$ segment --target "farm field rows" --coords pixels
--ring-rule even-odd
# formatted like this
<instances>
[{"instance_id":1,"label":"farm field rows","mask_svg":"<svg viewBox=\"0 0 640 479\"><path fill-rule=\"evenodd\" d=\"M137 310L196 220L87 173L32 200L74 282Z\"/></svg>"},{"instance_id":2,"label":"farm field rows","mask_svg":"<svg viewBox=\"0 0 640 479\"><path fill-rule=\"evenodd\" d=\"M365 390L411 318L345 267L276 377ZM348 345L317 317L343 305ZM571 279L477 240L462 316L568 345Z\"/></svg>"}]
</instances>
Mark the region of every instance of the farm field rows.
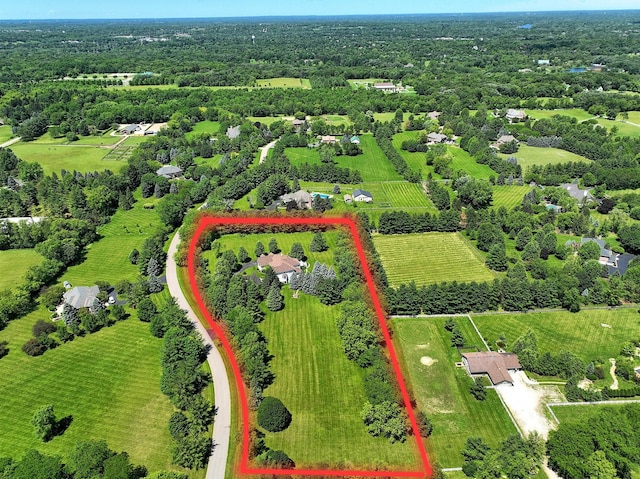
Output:
<instances>
[{"instance_id":1,"label":"farm field rows","mask_svg":"<svg viewBox=\"0 0 640 479\"><path fill-rule=\"evenodd\" d=\"M22 283L25 275L29 267L42 263L43 257L33 249L13 249L0 251L0 264L2 264L2 274L0 274L0 291L10 288Z\"/></svg>"},{"instance_id":2,"label":"farm field rows","mask_svg":"<svg viewBox=\"0 0 640 479\"><path fill-rule=\"evenodd\" d=\"M3 406L0 410L3 432L0 436L0 455L18 457L36 446L43 453L65 456L73 444L80 440L105 439L111 449L128 452L134 464L143 464L151 470L170 469L171 439L166 425L174 408L160 390L161 369L159 360L162 341L151 336L148 325L134 317L46 352L42 357L29 357L21 351L21 345L31 337L31 328L38 319L47 319L50 313L42 308L25 317L10 323L0 334L0 339L9 341L10 353L0 361L0 395L3 399ZM65 433L45 443L36 438L30 422L35 410L48 404L54 404L57 419L72 416L72 421Z\"/></svg>"},{"instance_id":3,"label":"farm field rows","mask_svg":"<svg viewBox=\"0 0 640 479\"><path fill-rule=\"evenodd\" d=\"M579 155L561 149L553 148L542 148L532 147L521 144L516 154L499 154L499 156L506 159L507 157L514 156L518 159L518 163L525 170L533 165L542 165L572 162L590 162L591 160Z\"/></svg>"},{"instance_id":4,"label":"farm field rows","mask_svg":"<svg viewBox=\"0 0 640 479\"><path fill-rule=\"evenodd\" d=\"M567 311L531 313L524 314L518 313L473 315L474 321L488 344L493 346L500 335L504 335L509 349L516 340L530 329L536 334L540 352L557 352L565 350L572 352L588 362L599 358L605 359L618 356L622 346L632 338L637 338L640 332L638 324L638 314L635 308L584 310L577 313L571 313Z\"/></svg>"},{"instance_id":5,"label":"farm field rows","mask_svg":"<svg viewBox=\"0 0 640 479\"><path fill-rule=\"evenodd\" d=\"M526 186L510 185L495 185L493 188L493 200L492 207L497 209L502 206L509 210L517 206L521 205L524 196L533 188L527 185Z\"/></svg>"},{"instance_id":6,"label":"farm field rows","mask_svg":"<svg viewBox=\"0 0 640 479\"><path fill-rule=\"evenodd\" d=\"M413 281L419 286L448 281L468 282L475 281L479 282L493 280L495 276L462 238L459 233L417 233L398 235L374 235L373 239L375 247L379 254L391 286L395 286Z\"/></svg>"},{"instance_id":7,"label":"farm field rows","mask_svg":"<svg viewBox=\"0 0 640 479\"><path fill-rule=\"evenodd\" d=\"M393 319L394 339L400 346L402 361L406 379L409 384L418 406L433 422L434 430L427 443L430 454L430 460L438 462L443 468L460 467L463 461L461 453L468 437L479 436L492 447L497 446L503 439L517 432L495 391L488 389L486 401L476 401L469 392L471 381L464 368L456 368L455 363L461 360L458 350L450 345L449 333L444 328L445 318L424 318L422 319ZM482 348L482 342L466 318L457 318L456 320L466 340L467 345Z\"/></svg>"}]
</instances>

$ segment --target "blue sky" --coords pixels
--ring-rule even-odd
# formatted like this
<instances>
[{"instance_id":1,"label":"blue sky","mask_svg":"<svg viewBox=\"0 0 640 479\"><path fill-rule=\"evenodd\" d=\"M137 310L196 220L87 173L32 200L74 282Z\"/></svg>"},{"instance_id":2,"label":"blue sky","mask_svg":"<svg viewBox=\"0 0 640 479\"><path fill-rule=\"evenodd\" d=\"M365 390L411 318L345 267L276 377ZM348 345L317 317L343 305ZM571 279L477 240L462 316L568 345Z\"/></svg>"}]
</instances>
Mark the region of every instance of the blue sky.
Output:
<instances>
[{"instance_id":1,"label":"blue sky","mask_svg":"<svg viewBox=\"0 0 640 479\"><path fill-rule=\"evenodd\" d=\"M258 16L283 15L326 15L434 13L461 13L476 12L531 11L625 9L639 9L640 3L636 0L450 0L446 1L424 0L286 0L243 0L237 1L205 0L129 0L125 1L69 0L0 0L0 19L145 18L210 17Z\"/></svg>"}]
</instances>

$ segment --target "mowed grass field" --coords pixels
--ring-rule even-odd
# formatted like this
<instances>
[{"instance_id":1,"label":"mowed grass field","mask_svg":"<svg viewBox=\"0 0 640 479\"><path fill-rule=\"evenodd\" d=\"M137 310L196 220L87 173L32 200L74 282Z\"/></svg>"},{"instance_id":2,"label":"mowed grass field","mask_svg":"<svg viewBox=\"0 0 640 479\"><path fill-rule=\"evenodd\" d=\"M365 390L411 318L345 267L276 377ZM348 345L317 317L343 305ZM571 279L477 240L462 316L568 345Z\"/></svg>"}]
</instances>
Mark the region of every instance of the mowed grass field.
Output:
<instances>
[{"instance_id":1,"label":"mowed grass field","mask_svg":"<svg viewBox=\"0 0 640 479\"><path fill-rule=\"evenodd\" d=\"M527 185L523 186L513 185L495 185L493 188L493 198L492 207L497 208L504 206L508 211L515 207L521 205L524 196L533 188Z\"/></svg>"},{"instance_id":2,"label":"mowed grass field","mask_svg":"<svg viewBox=\"0 0 640 479\"><path fill-rule=\"evenodd\" d=\"M34 142L20 142L11 146L12 151L20 158L26 161L39 163L43 168L45 176L55 172L59 175L62 169L69 171L90 172L108 169L116 172L126 165L126 161L117 161L114 156L110 155L106 158L109 153L115 151L95 146L65 145ZM126 140L122 147L130 140Z\"/></svg>"},{"instance_id":3,"label":"mowed grass field","mask_svg":"<svg viewBox=\"0 0 640 479\"><path fill-rule=\"evenodd\" d=\"M494 279L495 275L485 265L483 261L462 238L459 233L418 233L398 235L373 235L374 244L379 254L391 287L414 281L419 286L448 281L468 282L475 281L489 281Z\"/></svg>"},{"instance_id":4,"label":"mowed grass field","mask_svg":"<svg viewBox=\"0 0 640 479\"><path fill-rule=\"evenodd\" d=\"M160 225L159 217L153 209L146 209L142 206L147 203L153 204L158 201L154 198L141 199L139 191L135 195L137 201L132 209L128 211L117 210L110 222L97 228L101 238L89 246L85 261L78 265L69 267L61 279L69 281L73 286L91 285L97 280L109 281L112 285L124 278L133 281L138 278L138 268L130 263L128 258L131 251L136 248L140 251L145 239L154 234Z\"/></svg>"},{"instance_id":5,"label":"mowed grass field","mask_svg":"<svg viewBox=\"0 0 640 479\"><path fill-rule=\"evenodd\" d=\"M497 446L504 438L517 432L495 391L488 388L486 401L476 401L469 392L471 381L464 368L457 368L454 363L462 360L457 349L451 346L449 335L444 329L445 318L425 318L423 319L393 319L394 341L400 345L400 354L405 376L418 406L430 419L434 426L433 434L427 441L431 462L437 462L444 468L461 467L463 460L461 453L468 437L478 436L493 447ZM482 348L482 342L466 317L455 319L468 344Z\"/></svg>"},{"instance_id":6,"label":"mowed grass field","mask_svg":"<svg viewBox=\"0 0 640 479\"><path fill-rule=\"evenodd\" d=\"M2 125L4 126L0 126L0 144L1 144L7 141L13 137L12 128L10 125Z\"/></svg>"},{"instance_id":7,"label":"mowed grass field","mask_svg":"<svg viewBox=\"0 0 640 479\"><path fill-rule=\"evenodd\" d=\"M542 353L548 351L555 353L564 350L570 351L587 361L617 357L623 345L629 341L640 337L640 316L636 309L624 308L620 309L608 309L584 310L577 313L571 313L567 311L516 314L474 315L474 321L489 345L494 345L500 335L504 335L507 341L507 347L509 350L516 340L530 329L536 333L539 349Z\"/></svg>"},{"instance_id":8,"label":"mowed grass field","mask_svg":"<svg viewBox=\"0 0 640 479\"><path fill-rule=\"evenodd\" d=\"M347 469L357 469L379 467L383 469L416 468L418 464L414 439L410 438L404 443L391 444L385 438L376 438L368 434L360 417L366 398L363 380L365 371L345 357L336 326L340 306L322 306L316 297L300 294L299 298L293 299L290 291L286 286L283 290L285 298L285 309L276 313L269 312L260 327L268 341L269 351L274 357L269 365L276 376L275 382L264 392L265 396L274 396L282 400L292 414L292 423L288 429L279 433L266 433L266 443L271 448L284 450L295 462L298 468L326 468L327 464L333 468L341 464Z\"/></svg>"},{"instance_id":9,"label":"mowed grass field","mask_svg":"<svg viewBox=\"0 0 640 479\"><path fill-rule=\"evenodd\" d=\"M576 108L571 109L546 110L542 109L526 109L526 114L530 117L534 119L538 119L547 118L557 115L568 116L576 118L579 122L594 118L595 117L586 111L582 109Z\"/></svg>"},{"instance_id":10,"label":"mowed grass field","mask_svg":"<svg viewBox=\"0 0 640 479\"><path fill-rule=\"evenodd\" d=\"M23 282L25 274L30 267L41 263L43 257L32 249L16 249L0 251L0 271L3 271L0 275L0 291L14 287Z\"/></svg>"},{"instance_id":11,"label":"mowed grass field","mask_svg":"<svg viewBox=\"0 0 640 479\"><path fill-rule=\"evenodd\" d=\"M310 89L311 85L309 79L299 78L290 78L283 77L279 78L262 79L256 80L256 86L259 87L284 88L299 88Z\"/></svg>"},{"instance_id":12,"label":"mowed grass field","mask_svg":"<svg viewBox=\"0 0 640 479\"><path fill-rule=\"evenodd\" d=\"M500 157L505 158L510 156L514 156L518 159L518 163L525 170L534 165L542 165L572 162L590 162L591 160L579 155L563 150L555 148L544 148L530 147L521 143L517 153L509 155L505 154L499 154Z\"/></svg>"},{"instance_id":13,"label":"mowed grass field","mask_svg":"<svg viewBox=\"0 0 640 479\"><path fill-rule=\"evenodd\" d=\"M187 139L191 139L198 135L205 133L207 134L214 135L218 134L220 129L220 123L216 121L200 121L195 124L192 130L185 135Z\"/></svg>"},{"instance_id":14,"label":"mowed grass field","mask_svg":"<svg viewBox=\"0 0 640 479\"><path fill-rule=\"evenodd\" d=\"M617 405L615 404L602 405L604 404L593 404L585 405L585 404L566 406L559 406L550 404L552 410L561 424L566 423L573 423L585 421L605 410L617 409L621 407L626 407L640 408L640 404L629 404L621 403Z\"/></svg>"},{"instance_id":15,"label":"mowed grass field","mask_svg":"<svg viewBox=\"0 0 640 479\"><path fill-rule=\"evenodd\" d=\"M22 352L21 347L31 336L31 328L38 319L47 319L50 313L42 308L25 317L10 323L0 334L0 341L8 340L10 353L0 361L0 385L2 434L0 434L0 456L20 457L33 447L44 453L64 456L78 440L105 439L111 449L128 452L134 464L143 464L151 471L170 468L171 440L167 426L173 407L160 390L161 367L160 356L162 341L150 335L148 325L133 317L93 334L76 339L33 359ZM44 444L36 438L30 421L37 408L53 403L57 419L72 416L72 421L65 433Z\"/></svg>"}]
</instances>

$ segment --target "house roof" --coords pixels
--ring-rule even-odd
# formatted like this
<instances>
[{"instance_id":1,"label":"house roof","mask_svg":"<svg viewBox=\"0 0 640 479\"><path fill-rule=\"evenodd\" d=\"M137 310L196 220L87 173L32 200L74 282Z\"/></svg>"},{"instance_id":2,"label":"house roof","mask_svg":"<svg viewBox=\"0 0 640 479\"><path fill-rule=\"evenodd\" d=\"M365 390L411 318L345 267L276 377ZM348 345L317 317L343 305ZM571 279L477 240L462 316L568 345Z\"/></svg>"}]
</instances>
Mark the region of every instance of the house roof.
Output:
<instances>
[{"instance_id":1,"label":"house roof","mask_svg":"<svg viewBox=\"0 0 640 479\"><path fill-rule=\"evenodd\" d=\"M353 195L352 195L354 198L361 195L366 196L372 198L372 194L369 192L365 190L360 189L356 189L353 191Z\"/></svg>"},{"instance_id":2,"label":"house roof","mask_svg":"<svg viewBox=\"0 0 640 479\"><path fill-rule=\"evenodd\" d=\"M64 302L72 306L77 309L90 307L97 296L99 292L99 287L96 285L90 287L86 286L78 286L66 291L63 295Z\"/></svg>"},{"instance_id":3,"label":"house roof","mask_svg":"<svg viewBox=\"0 0 640 479\"><path fill-rule=\"evenodd\" d=\"M446 135L439 133L432 132L427 135L427 137L429 140L437 142L441 142L449 138Z\"/></svg>"},{"instance_id":4,"label":"house roof","mask_svg":"<svg viewBox=\"0 0 640 479\"><path fill-rule=\"evenodd\" d=\"M502 144L514 141L518 141L517 140L513 135L504 135L499 138L498 138L497 142L498 144Z\"/></svg>"},{"instance_id":5,"label":"house roof","mask_svg":"<svg viewBox=\"0 0 640 479\"><path fill-rule=\"evenodd\" d=\"M493 384L499 384L504 382L513 383L511 376L508 371L510 369L520 369L522 368L519 362L517 355L513 353L501 353L490 351L463 353L462 357L466 359L470 374L487 374L491 380Z\"/></svg>"},{"instance_id":6,"label":"house roof","mask_svg":"<svg viewBox=\"0 0 640 479\"><path fill-rule=\"evenodd\" d=\"M388 88L395 88L395 84L392 82L378 82L374 84L375 89L376 88L383 88L381 89Z\"/></svg>"},{"instance_id":7,"label":"house roof","mask_svg":"<svg viewBox=\"0 0 640 479\"><path fill-rule=\"evenodd\" d=\"M308 205L312 203L312 198L311 194L303 190L299 190L293 193L283 195L279 198L284 202L288 202L292 200L296 202L300 206L304 205Z\"/></svg>"},{"instance_id":8,"label":"house roof","mask_svg":"<svg viewBox=\"0 0 640 479\"><path fill-rule=\"evenodd\" d=\"M130 134L141 129L141 128L139 125L135 124L131 124L121 128L121 132L125 133Z\"/></svg>"},{"instance_id":9,"label":"house roof","mask_svg":"<svg viewBox=\"0 0 640 479\"><path fill-rule=\"evenodd\" d=\"M171 165L166 165L156 170L156 174L160 176L173 176L181 174L183 170L180 167Z\"/></svg>"},{"instance_id":10,"label":"house roof","mask_svg":"<svg viewBox=\"0 0 640 479\"><path fill-rule=\"evenodd\" d=\"M566 184L559 185L568 192L570 196L574 198L579 201L581 201L586 198L587 199L593 199L592 195L590 194L590 190L586 190L580 189L576 183L564 183Z\"/></svg>"},{"instance_id":11,"label":"house roof","mask_svg":"<svg viewBox=\"0 0 640 479\"><path fill-rule=\"evenodd\" d=\"M609 276L618 273L621 275L625 274L631 261L636 258L636 256L628 253L620 254L614 252L605 247L605 241L601 239L588 237L586 238L582 238L580 243L581 245L590 242L594 242L598 244L600 248L600 263L607 266Z\"/></svg>"},{"instance_id":12,"label":"house roof","mask_svg":"<svg viewBox=\"0 0 640 479\"><path fill-rule=\"evenodd\" d=\"M226 132L226 136L230 139L234 139L240 136L241 131L240 129L240 125L233 127L228 127L227 131Z\"/></svg>"},{"instance_id":13,"label":"house roof","mask_svg":"<svg viewBox=\"0 0 640 479\"><path fill-rule=\"evenodd\" d=\"M526 117L526 114L524 110L514 109L510 108L509 110L508 108L506 115L505 115L507 119L517 118L521 119Z\"/></svg>"},{"instance_id":14,"label":"house roof","mask_svg":"<svg viewBox=\"0 0 640 479\"><path fill-rule=\"evenodd\" d=\"M346 193L343 197L344 201L352 201L352 199L353 199L351 195L347 194Z\"/></svg>"},{"instance_id":15,"label":"house roof","mask_svg":"<svg viewBox=\"0 0 640 479\"><path fill-rule=\"evenodd\" d=\"M271 253L258 257L257 262L261 269L262 267L270 266L276 274L279 274L293 272L300 272L301 270L299 260L280 253L276 254Z\"/></svg>"},{"instance_id":16,"label":"house roof","mask_svg":"<svg viewBox=\"0 0 640 479\"><path fill-rule=\"evenodd\" d=\"M325 143L330 142L336 142L336 137L332 135L323 135L321 138L321 142Z\"/></svg>"}]
</instances>

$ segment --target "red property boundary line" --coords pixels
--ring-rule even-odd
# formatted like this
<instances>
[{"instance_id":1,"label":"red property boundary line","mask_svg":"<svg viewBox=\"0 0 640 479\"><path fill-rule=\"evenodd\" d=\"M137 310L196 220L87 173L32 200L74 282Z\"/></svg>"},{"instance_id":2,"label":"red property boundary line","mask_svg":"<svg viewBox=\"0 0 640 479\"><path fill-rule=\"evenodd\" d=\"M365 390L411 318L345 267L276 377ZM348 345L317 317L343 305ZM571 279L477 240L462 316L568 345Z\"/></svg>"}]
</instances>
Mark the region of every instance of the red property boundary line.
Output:
<instances>
[{"instance_id":1,"label":"red property boundary line","mask_svg":"<svg viewBox=\"0 0 640 479\"><path fill-rule=\"evenodd\" d=\"M371 272L368 267L365 251L359 236L356 222L352 219L344 217L220 217L203 216L199 219L189 245L188 258L189 281L197 303L208 323L220 340L231 364L240 398L243 427L243 439L241 459L238 469L239 474L254 475L338 476L379 477L410 477L423 478L431 475L432 471L426 451L420 435L416 419L394 347L388 330L384 312L382 308ZM362 267L371 298L389 354L390 358L407 412L422 464L422 469L415 471L392 471L289 469L267 469L253 468L249 463L249 411L246 392L240 369L232 348L220 325L215 321L205 305L196 281L195 268L195 256L198 240L204 232L214 226L237 225L243 226L252 225L310 225L341 226L349 229Z\"/></svg>"}]
</instances>

